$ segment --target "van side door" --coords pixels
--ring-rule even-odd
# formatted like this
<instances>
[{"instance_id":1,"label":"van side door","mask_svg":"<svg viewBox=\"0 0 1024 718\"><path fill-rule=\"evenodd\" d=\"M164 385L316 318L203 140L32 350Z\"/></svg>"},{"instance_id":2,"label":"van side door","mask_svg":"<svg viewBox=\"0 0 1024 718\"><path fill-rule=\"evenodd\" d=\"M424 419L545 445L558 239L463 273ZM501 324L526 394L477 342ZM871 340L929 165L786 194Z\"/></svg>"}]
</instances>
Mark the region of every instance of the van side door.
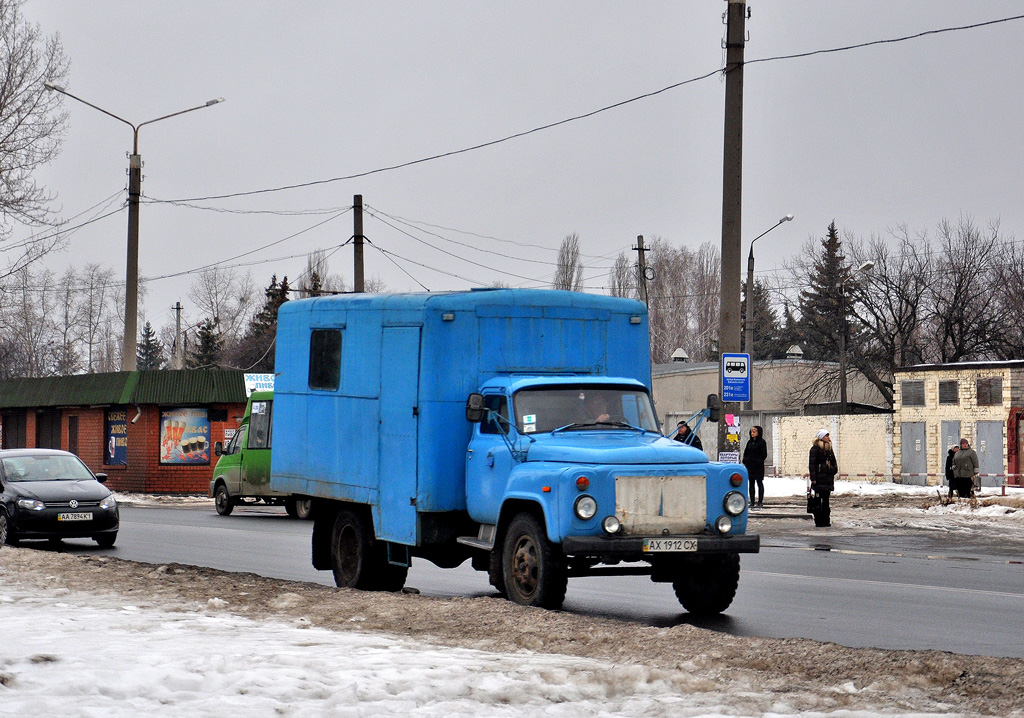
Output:
<instances>
[{"instance_id":1,"label":"van side door","mask_svg":"<svg viewBox=\"0 0 1024 718\"><path fill-rule=\"evenodd\" d=\"M245 496L264 496L272 493L269 486L270 477L272 412L273 401L252 401L247 434L242 445L241 478L242 484L240 493Z\"/></svg>"}]
</instances>

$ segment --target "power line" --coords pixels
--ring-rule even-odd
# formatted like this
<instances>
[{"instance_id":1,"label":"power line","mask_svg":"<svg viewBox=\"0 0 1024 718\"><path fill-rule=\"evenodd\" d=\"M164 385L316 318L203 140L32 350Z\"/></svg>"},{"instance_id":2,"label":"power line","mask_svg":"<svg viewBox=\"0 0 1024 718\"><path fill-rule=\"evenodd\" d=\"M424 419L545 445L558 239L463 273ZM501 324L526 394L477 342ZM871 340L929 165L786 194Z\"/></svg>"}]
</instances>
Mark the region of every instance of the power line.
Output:
<instances>
[{"instance_id":1,"label":"power line","mask_svg":"<svg viewBox=\"0 0 1024 718\"><path fill-rule=\"evenodd\" d=\"M712 71L639 95L586 112L502 137L463 148L427 156L417 159L361 172L331 178L255 190L178 199L170 202L198 202L257 195L316 186L365 177L421 164L490 147L567 124L585 119L634 103L654 97L674 89L701 81L727 71L724 66ZM747 60L746 65L804 58L816 55L849 51L877 45L903 42L943 33L969 30L1024 19L1024 14L978 23L930 30L910 35L800 53Z\"/></svg>"}]
</instances>

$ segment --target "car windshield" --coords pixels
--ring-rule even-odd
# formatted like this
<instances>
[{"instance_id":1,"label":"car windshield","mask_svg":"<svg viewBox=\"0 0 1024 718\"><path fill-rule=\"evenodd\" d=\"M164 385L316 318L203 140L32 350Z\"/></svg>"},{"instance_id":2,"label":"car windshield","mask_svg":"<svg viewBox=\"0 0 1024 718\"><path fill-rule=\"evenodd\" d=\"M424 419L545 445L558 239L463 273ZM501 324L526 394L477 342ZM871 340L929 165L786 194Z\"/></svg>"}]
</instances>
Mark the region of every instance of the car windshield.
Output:
<instances>
[{"instance_id":1,"label":"car windshield","mask_svg":"<svg viewBox=\"0 0 1024 718\"><path fill-rule=\"evenodd\" d=\"M548 432L564 427L570 430L606 430L630 426L656 432L658 428L650 398L646 390L628 386L582 384L533 387L522 389L515 393L513 400L518 431L525 434Z\"/></svg>"},{"instance_id":2,"label":"car windshield","mask_svg":"<svg viewBox=\"0 0 1024 718\"><path fill-rule=\"evenodd\" d=\"M10 481L49 481L72 480L86 480L94 478L88 468L76 457L51 455L52 456L23 456L11 457L2 459L4 477Z\"/></svg>"}]
</instances>

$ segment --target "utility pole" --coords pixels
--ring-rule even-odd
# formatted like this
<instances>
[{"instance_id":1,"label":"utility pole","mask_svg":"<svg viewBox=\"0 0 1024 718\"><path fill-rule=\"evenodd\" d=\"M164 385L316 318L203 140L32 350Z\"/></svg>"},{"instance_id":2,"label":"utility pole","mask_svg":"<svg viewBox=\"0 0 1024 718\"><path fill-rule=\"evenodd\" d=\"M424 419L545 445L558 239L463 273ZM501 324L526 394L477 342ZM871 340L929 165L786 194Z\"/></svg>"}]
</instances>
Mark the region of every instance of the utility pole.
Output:
<instances>
[{"instance_id":1,"label":"utility pole","mask_svg":"<svg viewBox=\"0 0 1024 718\"><path fill-rule=\"evenodd\" d=\"M176 317L175 324L175 338L171 361L171 368L176 370L182 368L182 345L181 322L181 313L182 307L179 300L174 307Z\"/></svg>"},{"instance_id":2,"label":"utility pole","mask_svg":"<svg viewBox=\"0 0 1024 718\"><path fill-rule=\"evenodd\" d=\"M648 304L647 275L646 259L645 254L647 250L644 245L644 239L642 235L638 235L637 240L637 246L632 249L638 252L638 264L639 280L638 285L640 297L644 304Z\"/></svg>"},{"instance_id":3,"label":"utility pole","mask_svg":"<svg viewBox=\"0 0 1024 718\"><path fill-rule=\"evenodd\" d=\"M354 222L354 292L361 293L365 291L364 279L363 234L363 200L362 195L355 195L353 208Z\"/></svg>"},{"instance_id":4,"label":"utility pole","mask_svg":"<svg viewBox=\"0 0 1024 718\"><path fill-rule=\"evenodd\" d=\"M135 371L137 364L137 328L139 233L139 205L141 190L142 160L136 149L129 157L128 216L126 274L125 303L125 322L123 344L122 371Z\"/></svg>"},{"instance_id":5,"label":"utility pole","mask_svg":"<svg viewBox=\"0 0 1024 718\"><path fill-rule=\"evenodd\" d=\"M743 77L746 8L745 0L727 0L726 61L725 72L726 78L724 124L723 189L719 350L720 354L740 352L740 289L741 267ZM718 451L739 451L739 442L728 442L726 422L720 421L718 427ZM732 403L724 405L723 415L733 413L739 405ZM723 363L719 355L719 387L723 385Z\"/></svg>"}]
</instances>

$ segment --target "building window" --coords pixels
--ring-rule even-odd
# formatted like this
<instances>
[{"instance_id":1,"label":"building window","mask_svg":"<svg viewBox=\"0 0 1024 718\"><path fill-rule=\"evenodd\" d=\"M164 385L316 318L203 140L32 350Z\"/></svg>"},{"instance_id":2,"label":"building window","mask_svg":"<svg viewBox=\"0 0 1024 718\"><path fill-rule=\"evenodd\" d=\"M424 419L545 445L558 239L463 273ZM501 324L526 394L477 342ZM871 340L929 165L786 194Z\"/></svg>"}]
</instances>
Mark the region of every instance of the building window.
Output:
<instances>
[{"instance_id":1,"label":"building window","mask_svg":"<svg viewBox=\"0 0 1024 718\"><path fill-rule=\"evenodd\" d=\"M902 407L921 407L925 406L925 401L924 380L914 380L912 381L906 380L901 382Z\"/></svg>"},{"instance_id":2,"label":"building window","mask_svg":"<svg viewBox=\"0 0 1024 718\"><path fill-rule=\"evenodd\" d=\"M1003 402L1003 396L1002 377L987 377L977 379L976 383L977 393L977 402L978 406L1000 406Z\"/></svg>"},{"instance_id":3,"label":"building window","mask_svg":"<svg viewBox=\"0 0 1024 718\"><path fill-rule=\"evenodd\" d=\"M946 380L944 381L939 381L939 404L959 404L959 382L956 380Z\"/></svg>"},{"instance_id":4,"label":"building window","mask_svg":"<svg viewBox=\"0 0 1024 718\"><path fill-rule=\"evenodd\" d=\"M342 343L340 330L312 330L310 345L309 388L314 389L336 391L340 384L340 370Z\"/></svg>"}]
</instances>

